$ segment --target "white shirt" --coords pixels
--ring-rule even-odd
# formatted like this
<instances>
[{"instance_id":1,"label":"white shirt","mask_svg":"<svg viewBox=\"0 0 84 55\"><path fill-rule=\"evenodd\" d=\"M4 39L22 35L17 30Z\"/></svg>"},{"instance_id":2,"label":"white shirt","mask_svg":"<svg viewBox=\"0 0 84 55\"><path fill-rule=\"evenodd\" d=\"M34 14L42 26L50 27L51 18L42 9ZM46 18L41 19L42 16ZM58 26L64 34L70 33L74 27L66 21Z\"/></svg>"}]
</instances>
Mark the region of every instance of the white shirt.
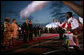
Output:
<instances>
[{"instance_id":1,"label":"white shirt","mask_svg":"<svg viewBox=\"0 0 84 55\"><path fill-rule=\"evenodd\" d=\"M19 27L19 30L21 30L21 27Z\"/></svg>"},{"instance_id":2,"label":"white shirt","mask_svg":"<svg viewBox=\"0 0 84 55\"><path fill-rule=\"evenodd\" d=\"M78 28L79 26L78 20L73 17L72 17L68 19L68 23L71 23L71 28L72 30Z\"/></svg>"}]
</instances>

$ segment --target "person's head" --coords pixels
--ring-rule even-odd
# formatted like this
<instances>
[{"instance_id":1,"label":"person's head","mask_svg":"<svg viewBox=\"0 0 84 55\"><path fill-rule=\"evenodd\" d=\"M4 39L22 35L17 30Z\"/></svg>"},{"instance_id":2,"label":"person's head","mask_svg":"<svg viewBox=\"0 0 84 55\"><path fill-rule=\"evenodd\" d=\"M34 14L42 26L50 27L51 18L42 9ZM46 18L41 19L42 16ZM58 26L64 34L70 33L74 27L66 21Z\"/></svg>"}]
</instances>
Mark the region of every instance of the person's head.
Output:
<instances>
[{"instance_id":1,"label":"person's head","mask_svg":"<svg viewBox=\"0 0 84 55\"><path fill-rule=\"evenodd\" d=\"M54 24L56 22L58 21L55 19L53 19Z\"/></svg>"},{"instance_id":2,"label":"person's head","mask_svg":"<svg viewBox=\"0 0 84 55\"><path fill-rule=\"evenodd\" d=\"M10 22L10 18L8 17L6 17L5 20L5 22Z\"/></svg>"},{"instance_id":3,"label":"person's head","mask_svg":"<svg viewBox=\"0 0 84 55\"><path fill-rule=\"evenodd\" d=\"M28 22L28 18L24 21Z\"/></svg>"},{"instance_id":4,"label":"person's head","mask_svg":"<svg viewBox=\"0 0 84 55\"><path fill-rule=\"evenodd\" d=\"M72 12L67 12L66 15L67 20L68 18L72 17Z\"/></svg>"},{"instance_id":5,"label":"person's head","mask_svg":"<svg viewBox=\"0 0 84 55\"><path fill-rule=\"evenodd\" d=\"M11 20L15 23L16 23L16 19Z\"/></svg>"},{"instance_id":6,"label":"person's head","mask_svg":"<svg viewBox=\"0 0 84 55\"><path fill-rule=\"evenodd\" d=\"M31 24L32 23L30 19L29 23Z\"/></svg>"}]
</instances>

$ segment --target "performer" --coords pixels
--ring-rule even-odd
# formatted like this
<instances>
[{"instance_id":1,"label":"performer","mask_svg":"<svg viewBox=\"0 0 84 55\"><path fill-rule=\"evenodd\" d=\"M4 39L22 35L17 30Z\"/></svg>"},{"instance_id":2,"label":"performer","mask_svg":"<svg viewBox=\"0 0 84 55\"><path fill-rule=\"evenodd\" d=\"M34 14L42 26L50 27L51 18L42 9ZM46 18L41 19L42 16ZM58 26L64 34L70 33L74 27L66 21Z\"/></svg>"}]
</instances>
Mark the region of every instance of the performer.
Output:
<instances>
[{"instance_id":1,"label":"performer","mask_svg":"<svg viewBox=\"0 0 84 55\"><path fill-rule=\"evenodd\" d=\"M37 36L39 36L39 34L40 26L37 26Z\"/></svg>"},{"instance_id":2,"label":"performer","mask_svg":"<svg viewBox=\"0 0 84 55\"><path fill-rule=\"evenodd\" d=\"M33 41L33 29L31 19L29 22L29 41Z\"/></svg>"},{"instance_id":3,"label":"performer","mask_svg":"<svg viewBox=\"0 0 84 55\"><path fill-rule=\"evenodd\" d=\"M11 20L13 21L12 26L13 31L12 34L13 41L13 45L16 45L16 41L18 37L18 25L16 23L16 19Z\"/></svg>"},{"instance_id":4,"label":"performer","mask_svg":"<svg viewBox=\"0 0 84 55\"><path fill-rule=\"evenodd\" d=\"M73 3L69 1L63 1L64 4L71 8L74 12L80 16L79 19L79 21L83 24L83 18L82 20L83 16L83 1L81 1L81 5L79 5L75 3ZM79 30L80 28L82 32L79 33L82 33L82 34L78 35L76 35L77 39L76 37L76 42L77 46L81 47L79 45L78 36L79 36L83 35L83 29L83 25L79 24L81 25L78 26L80 26ZM75 33L77 32L75 31L74 31Z\"/></svg>"},{"instance_id":5,"label":"performer","mask_svg":"<svg viewBox=\"0 0 84 55\"><path fill-rule=\"evenodd\" d=\"M65 30L66 30L66 33L64 35L68 37L68 40L69 40L69 45L77 46L76 43L74 42L74 40L73 40L73 34L75 34L75 32L77 33L80 30L78 28L79 26L78 20L73 17L71 12L68 12L66 13L66 17L67 19L66 22L62 24L62 26L61 26L62 29L64 27ZM75 31L75 30L77 30ZM79 46L78 47L79 47Z\"/></svg>"},{"instance_id":6,"label":"performer","mask_svg":"<svg viewBox=\"0 0 84 55\"><path fill-rule=\"evenodd\" d=\"M29 34L28 32L29 28L28 19L28 17L22 25L22 30L24 37L23 38L23 42L26 43L27 43L27 39Z\"/></svg>"}]
</instances>

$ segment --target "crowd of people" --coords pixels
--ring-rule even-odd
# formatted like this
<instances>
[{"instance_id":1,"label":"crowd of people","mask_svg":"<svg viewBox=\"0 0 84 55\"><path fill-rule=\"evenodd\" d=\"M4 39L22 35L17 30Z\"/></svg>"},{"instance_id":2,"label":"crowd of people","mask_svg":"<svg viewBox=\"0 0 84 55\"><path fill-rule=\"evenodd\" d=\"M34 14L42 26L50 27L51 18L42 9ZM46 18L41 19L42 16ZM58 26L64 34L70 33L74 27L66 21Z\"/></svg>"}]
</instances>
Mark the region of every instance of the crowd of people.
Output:
<instances>
[{"instance_id":1,"label":"crowd of people","mask_svg":"<svg viewBox=\"0 0 84 55\"><path fill-rule=\"evenodd\" d=\"M66 15L67 20L61 24L59 25L58 23L58 25L54 27L52 26L51 28L39 26L33 26L31 21L30 19L28 24L28 18L26 19L24 23L20 26L18 26L17 22L16 24L16 19L13 19L12 21L12 25L10 22L10 18L8 17L5 18L3 27L5 28L2 28L2 37L1 35L2 39L1 37L2 45L4 47L6 47L15 46L18 39L22 38L23 42L26 43L29 41L33 41L33 36L37 37L38 36L43 33L58 33L59 34L59 38L60 40L64 40L64 42L66 42L67 39L68 44L69 42L68 48L70 45L79 47L80 48L79 42L78 39L79 36L83 35L83 19L82 21L78 20L77 19L73 17L72 12L67 12ZM55 19L52 21L56 24L57 24L56 21L56 19ZM74 41L73 37L75 37L76 41ZM67 45L66 44L66 43L63 44Z\"/></svg>"},{"instance_id":2,"label":"crowd of people","mask_svg":"<svg viewBox=\"0 0 84 55\"><path fill-rule=\"evenodd\" d=\"M30 19L28 24L28 17L23 24L21 26L17 24L16 19L13 19L11 24L10 22L10 18L8 17L6 17L4 21L4 24L1 24L1 32L2 30L1 34L2 32L1 39L1 43L3 47L8 47L12 46L12 47L16 45L17 40L22 39L24 43L27 43L29 41L33 41L33 37L37 37L41 34L44 33L56 33L55 30L54 31L51 27L49 30L45 27L39 26L34 25L36 26L33 26L31 21ZM49 31L50 32L48 32L48 31Z\"/></svg>"}]
</instances>

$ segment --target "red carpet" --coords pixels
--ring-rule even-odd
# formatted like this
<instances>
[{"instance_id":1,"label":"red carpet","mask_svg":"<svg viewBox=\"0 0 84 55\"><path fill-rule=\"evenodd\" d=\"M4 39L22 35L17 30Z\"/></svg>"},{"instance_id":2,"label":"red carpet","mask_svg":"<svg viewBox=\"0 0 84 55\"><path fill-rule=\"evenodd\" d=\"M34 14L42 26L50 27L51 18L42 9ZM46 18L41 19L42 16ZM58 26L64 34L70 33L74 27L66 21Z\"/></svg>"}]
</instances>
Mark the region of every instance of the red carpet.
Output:
<instances>
[{"instance_id":1,"label":"red carpet","mask_svg":"<svg viewBox=\"0 0 84 55\"><path fill-rule=\"evenodd\" d=\"M19 41L15 44L20 45L27 44L37 42L40 40L49 39L54 37L58 37L60 35L58 34L51 34L51 36L47 36L36 38L38 37L33 38L33 41L28 41L27 43L23 43L23 41Z\"/></svg>"}]
</instances>

